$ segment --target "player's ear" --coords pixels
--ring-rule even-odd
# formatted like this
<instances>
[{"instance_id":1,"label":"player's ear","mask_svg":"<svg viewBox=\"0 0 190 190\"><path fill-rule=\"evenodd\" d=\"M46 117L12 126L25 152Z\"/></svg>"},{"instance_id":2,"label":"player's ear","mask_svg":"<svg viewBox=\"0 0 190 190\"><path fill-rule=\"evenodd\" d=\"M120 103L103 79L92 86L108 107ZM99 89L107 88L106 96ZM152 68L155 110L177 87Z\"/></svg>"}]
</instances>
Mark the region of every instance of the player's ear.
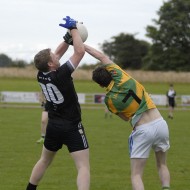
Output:
<instances>
[{"instance_id":1,"label":"player's ear","mask_svg":"<svg viewBox=\"0 0 190 190\"><path fill-rule=\"evenodd\" d=\"M48 66L52 66L53 64L52 60L51 62L50 60L48 63Z\"/></svg>"},{"instance_id":2,"label":"player's ear","mask_svg":"<svg viewBox=\"0 0 190 190\"><path fill-rule=\"evenodd\" d=\"M49 68L53 67L53 62L51 61L50 60L47 64Z\"/></svg>"}]
</instances>

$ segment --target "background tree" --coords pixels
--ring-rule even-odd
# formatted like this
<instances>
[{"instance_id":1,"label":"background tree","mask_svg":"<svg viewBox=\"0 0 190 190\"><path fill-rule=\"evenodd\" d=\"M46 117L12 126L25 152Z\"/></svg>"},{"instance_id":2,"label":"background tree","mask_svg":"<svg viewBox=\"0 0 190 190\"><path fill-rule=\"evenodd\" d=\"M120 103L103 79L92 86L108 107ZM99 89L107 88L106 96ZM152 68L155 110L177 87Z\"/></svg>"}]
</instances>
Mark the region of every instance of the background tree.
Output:
<instances>
[{"instance_id":1,"label":"background tree","mask_svg":"<svg viewBox=\"0 0 190 190\"><path fill-rule=\"evenodd\" d=\"M190 71L190 1L186 0L170 0L167 2L165 2L158 12L159 18L158 20L153 20L156 26L147 26L146 31L147 29L147 36L152 39L153 43L148 54L144 59L144 63L143 65L144 69L151 70L164 70L169 71L167 70L182 71Z\"/></svg>"},{"instance_id":2,"label":"background tree","mask_svg":"<svg viewBox=\"0 0 190 190\"><path fill-rule=\"evenodd\" d=\"M12 59L8 57L8 56L4 54L0 54L0 67L10 67L12 64Z\"/></svg>"},{"instance_id":3,"label":"background tree","mask_svg":"<svg viewBox=\"0 0 190 190\"><path fill-rule=\"evenodd\" d=\"M21 67L19 68L23 67L22 68L28 65L29 64L25 61L20 59L13 61L15 60L13 60L5 54L0 54L0 67Z\"/></svg>"},{"instance_id":4,"label":"background tree","mask_svg":"<svg viewBox=\"0 0 190 190\"><path fill-rule=\"evenodd\" d=\"M117 36L113 36L111 39L113 40L111 42L105 41L101 46L102 51L109 56L111 60L112 60L123 68L138 69L140 69L142 65L142 61L145 56L148 52L150 44L148 42L140 40L135 39L134 35L126 34L122 33Z\"/></svg>"},{"instance_id":5,"label":"background tree","mask_svg":"<svg viewBox=\"0 0 190 190\"><path fill-rule=\"evenodd\" d=\"M18 59L20 60L13 61L12 65L10 66L15 67L23 68L26 67L28 65L29 65L26 61L22 60Z\"/></svg>"}]
</instances>

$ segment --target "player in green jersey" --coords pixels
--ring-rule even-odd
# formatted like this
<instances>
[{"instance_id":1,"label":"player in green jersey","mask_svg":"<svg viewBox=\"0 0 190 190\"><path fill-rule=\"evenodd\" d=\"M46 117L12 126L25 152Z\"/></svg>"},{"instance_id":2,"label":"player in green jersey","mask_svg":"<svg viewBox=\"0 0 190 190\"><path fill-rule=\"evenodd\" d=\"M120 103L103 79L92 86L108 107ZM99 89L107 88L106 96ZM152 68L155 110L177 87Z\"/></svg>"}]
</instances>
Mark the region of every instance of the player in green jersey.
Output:
<instances>
[{"instance_id":1,"label":"player in green jersey","mask_svg":"<svg viewBox=\"0 0 190 190\"><path fill-rule=\"evenodd\" d=\"M129 138L129 147L131 163L131 179L133 190L144 190L144 185L142 180L143 170L145 165L151 149L154 149L155 154L159 177L162 185L162 189L168 190L170 186L170 174L166 162L166 151L170 148L169 139L169 133L168 126L166 122L162 117L156 106L147 92L143 86L126 72L117 65L112 62L107 56L103 54L99 51L85 44L85 51L100 61L102 65L93 71L92 79L102 87L104 87L106 91L105 99L105 103L109 111L115 114L125 121L130 121L131 125L133 129L131 134Z\"/></svg>"}]
</instances>

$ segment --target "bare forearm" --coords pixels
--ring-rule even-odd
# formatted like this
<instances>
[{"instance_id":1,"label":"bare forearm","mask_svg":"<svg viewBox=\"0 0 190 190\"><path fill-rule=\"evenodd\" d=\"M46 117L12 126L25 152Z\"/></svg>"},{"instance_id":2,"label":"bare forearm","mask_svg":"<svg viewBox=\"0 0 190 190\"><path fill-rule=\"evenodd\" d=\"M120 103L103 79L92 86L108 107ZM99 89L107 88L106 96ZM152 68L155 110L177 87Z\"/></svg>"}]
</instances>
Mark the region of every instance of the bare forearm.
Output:
<instances>
[{"instance_id":1,"label":"bare forearm","mask_svg":"<svg viewBox=\"0 0 190 190\"><path fill-rule=\"evenodd\" d=\"M85 44L84 47L85 45L85 51L92 56L100 61L105 64L110 63L111 63L111 60L105 55L101 52L97 50L92 47L89 46Z\"/></svg>"},{"instance_id":2,"label":"bare forearm","mask_svg":"<svg viewBox=\"0 0 190 190\"><path fill-rule=\"evenodd\" d=\"M85 44L85 51L94 57L99 60L101 60L101 57L104 55L102 53L95 49Z\"/></svg>"},{"instance_id":3,"label":"bare forearm","mask_svg":"<svg viewBox=\"0 0 190 190\"><path fill-rule=\"evenodd\" d=\"M78 32L78 30L74 29L72 30L71 31L72 36L73 40L73 44L74 50L76 53L82 53L80 52L85 53L84 45L82 40L80 36L75 34L77 33L75 32Z\"/></svg>"},{"instance_id":4,"label":"bare forearm","mask_svg":"<svg viewBox=\"0 0 190 190\"><path fill-rule=\"evenodd\" d=\"M69 46L68 44L63 41L62 44L61 42L57 48L56 47L55 54L58 58L60 61L61 58L67 50Z\"/></svg>"},{"instance_id":5,"label":"bare forearm","mask_svg":"<svg viewBox=\"0 0 190 190\"><path fill-rule=\"evenodd\" d=\"M85 49L83 43L83 42L79 34L77 29L72 29L71 32L73 40L73 43L74 53L70 58L70 60L75 68L78 66L85 53Z\"/></svg>"}]
</instances>

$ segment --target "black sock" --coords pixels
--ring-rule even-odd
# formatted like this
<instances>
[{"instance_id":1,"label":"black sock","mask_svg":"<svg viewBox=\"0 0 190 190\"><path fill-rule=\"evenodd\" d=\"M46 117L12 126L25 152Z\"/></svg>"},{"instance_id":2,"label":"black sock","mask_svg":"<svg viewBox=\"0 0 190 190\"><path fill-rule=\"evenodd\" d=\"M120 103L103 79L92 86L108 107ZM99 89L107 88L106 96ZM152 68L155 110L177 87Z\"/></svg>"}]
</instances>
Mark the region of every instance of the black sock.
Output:
<instances>
[{"instance_id":1,"label":"black sock","mask_svg":"<svg viewBox=\"0 0 190 190\"><path fill-rule=\"evenodd\" d=\"M168 187L162 187L162 190L170 190L170 188Z\"/></svg>"},{"instance_id":2,"label":"black sock","mask_svg":"<svg viewBox=\"0 0 190 190\"><path fill-rule=\"evenodd\" d=\"M36 190L37 186L38 185L34 185L30 183L28 183L26 190Z\"/></svg>"}]
</instances>

